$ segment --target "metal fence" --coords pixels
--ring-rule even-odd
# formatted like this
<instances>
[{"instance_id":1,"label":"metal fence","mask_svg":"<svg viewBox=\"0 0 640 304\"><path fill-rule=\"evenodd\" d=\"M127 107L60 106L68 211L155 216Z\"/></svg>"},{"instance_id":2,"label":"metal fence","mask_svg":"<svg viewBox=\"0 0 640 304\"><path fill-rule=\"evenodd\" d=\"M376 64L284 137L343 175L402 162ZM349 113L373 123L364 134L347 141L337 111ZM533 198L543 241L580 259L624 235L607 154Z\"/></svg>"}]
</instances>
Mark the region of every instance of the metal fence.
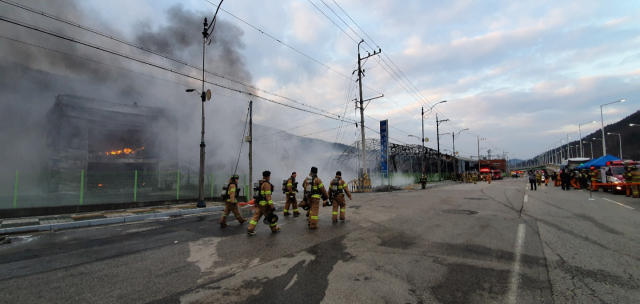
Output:
<instances>
[{"instance_id":1,"label":"metal fence","mask_svg":"<svg viewBox=\"0 0 640 304\"><path fill-rule=\"evenodd\" d=\"M198 198L198 173L173 171L169 172L151 171L106 172L84 171L65 172L53 171L18 171L12 172L0 172L0 209L68 206L113 203L161 201ZM227 182L231 174L205 174L204 189L204 197L219 197L222 185ZM240 181L241 195L247 186L247 175L240 175Z\"/></svg>"}]
</instances>

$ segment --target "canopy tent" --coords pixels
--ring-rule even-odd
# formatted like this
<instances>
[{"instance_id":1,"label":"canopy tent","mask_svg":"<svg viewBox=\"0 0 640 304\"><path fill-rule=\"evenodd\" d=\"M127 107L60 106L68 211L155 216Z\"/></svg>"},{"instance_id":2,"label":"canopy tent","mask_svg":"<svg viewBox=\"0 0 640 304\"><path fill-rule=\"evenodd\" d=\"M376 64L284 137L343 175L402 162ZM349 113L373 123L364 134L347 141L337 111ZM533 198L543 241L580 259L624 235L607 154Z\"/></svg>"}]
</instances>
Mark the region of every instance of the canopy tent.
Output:
<instances>
[{"instance_id":1,"label":"canopy tent","mask_svg":"<svg viewBox=\"0 0 640 304\"><path fill-rule=\"evenodd\" d=\"M611 155L606 155L599 158L590 161L576 168L579 169L589 169L592 167L599 168L606 165L607 162L612 161L620 160L621 159Z\"/></svg>"}]
</instances>

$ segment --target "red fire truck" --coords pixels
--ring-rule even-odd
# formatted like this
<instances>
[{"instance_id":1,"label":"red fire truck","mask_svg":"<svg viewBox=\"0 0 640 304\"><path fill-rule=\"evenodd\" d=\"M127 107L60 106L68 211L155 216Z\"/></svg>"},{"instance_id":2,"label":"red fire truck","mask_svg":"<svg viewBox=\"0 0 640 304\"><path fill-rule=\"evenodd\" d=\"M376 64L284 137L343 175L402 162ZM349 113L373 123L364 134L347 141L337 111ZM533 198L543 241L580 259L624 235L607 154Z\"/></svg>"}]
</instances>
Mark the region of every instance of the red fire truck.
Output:
<instances>
[{"instance_id":1,"label":"red fire truck","mask_svg":"<svg viewBox=\"0 0 640 304\"><path fill-rule=\"evenodd\" d=\"M610 189L613 193L626 193L625 187L617 184L624 183L625 181L623 175L625 171L625 165L638 165L638 162L630 160L618 160L616 161L610 161L605 164L607 165L600 168L600 172L606 174L606 183L610 183L614 185L603 189L606 191Z\"/></svg>"}]
</instances>

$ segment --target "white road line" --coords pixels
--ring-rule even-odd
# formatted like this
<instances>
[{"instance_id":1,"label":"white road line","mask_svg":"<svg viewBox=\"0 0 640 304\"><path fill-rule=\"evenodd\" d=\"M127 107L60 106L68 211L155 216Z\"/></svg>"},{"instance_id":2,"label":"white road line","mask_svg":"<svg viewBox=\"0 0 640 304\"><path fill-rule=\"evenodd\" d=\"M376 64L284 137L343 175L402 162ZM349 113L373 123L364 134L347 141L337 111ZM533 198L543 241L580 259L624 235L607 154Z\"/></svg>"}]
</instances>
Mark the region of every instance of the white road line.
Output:
<instances>
[{"instance_id":1,"label":"white road line","mask_svg":"<svg viewBox=\"0 0 640 304\"><path fill-rule=\"evenodd\" d=\"M287 290L296 282L297 278L297 274L294 274L294 276L290 282L284 289L285 291Z\"/></svg>"},{"instance_id":2,"label":"white road line","mask_svg":"<svg viewBox=\"0 0 640 304\"><path fill-rule=\"evenodd\" d=\"M514 265L510 280L508 296L508 303L517 303L517 293L520 280L519 272L520 270L520 264L521 256L523 248L525 236L525 224L523 223L518 226L516 242L515 251L514 253L515 257Z\"/></svg>"},{"instance_id":3,"label":"white road line","mask_svg":"<svg viewBox=\"0 0 640 304\"><path fill-rule=\"evenodd\" d=\"M634 210L636 208L631 207L615 201L605 198L601 198L610 202L612 202L619 205L627 208L630 209Z\"/></svg>"},{"instance_id":4,"label":"white road line","mask_svg":"<svg viewBox=\"0 0 640 304\"><path fill-rule=\"evenodd\" d=\"M524 203L527 203L528 201L528 194L525 194L524 199Z\"/></svg>"}]
</instances>

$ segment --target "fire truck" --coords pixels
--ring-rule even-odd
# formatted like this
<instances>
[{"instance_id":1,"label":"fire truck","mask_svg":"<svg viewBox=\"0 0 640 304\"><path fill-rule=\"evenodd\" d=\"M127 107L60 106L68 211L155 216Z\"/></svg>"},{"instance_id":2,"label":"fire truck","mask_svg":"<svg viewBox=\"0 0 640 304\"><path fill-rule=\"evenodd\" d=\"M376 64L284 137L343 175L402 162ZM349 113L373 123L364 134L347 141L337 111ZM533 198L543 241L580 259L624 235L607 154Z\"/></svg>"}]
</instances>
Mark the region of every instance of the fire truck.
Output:
<instances>
[{"instance_id":1,"label":"fire truck","mask_svg":"<svg viewBox=\"0 0 640 304\"><path fill-rule=\"evenodd\" d=\"M625 165L638 165L639 163L635 161L629 160L618 160L616 161L610 161L605 164L607 165L600 168L601 176L606 176L606 183L611 183L611 186L604 186L603 190L605 191L610 190L614 193L625 193L625 187L617 184L624 183L625 181L623 175L625 171Z\"/></svg>"}]
</instances>

